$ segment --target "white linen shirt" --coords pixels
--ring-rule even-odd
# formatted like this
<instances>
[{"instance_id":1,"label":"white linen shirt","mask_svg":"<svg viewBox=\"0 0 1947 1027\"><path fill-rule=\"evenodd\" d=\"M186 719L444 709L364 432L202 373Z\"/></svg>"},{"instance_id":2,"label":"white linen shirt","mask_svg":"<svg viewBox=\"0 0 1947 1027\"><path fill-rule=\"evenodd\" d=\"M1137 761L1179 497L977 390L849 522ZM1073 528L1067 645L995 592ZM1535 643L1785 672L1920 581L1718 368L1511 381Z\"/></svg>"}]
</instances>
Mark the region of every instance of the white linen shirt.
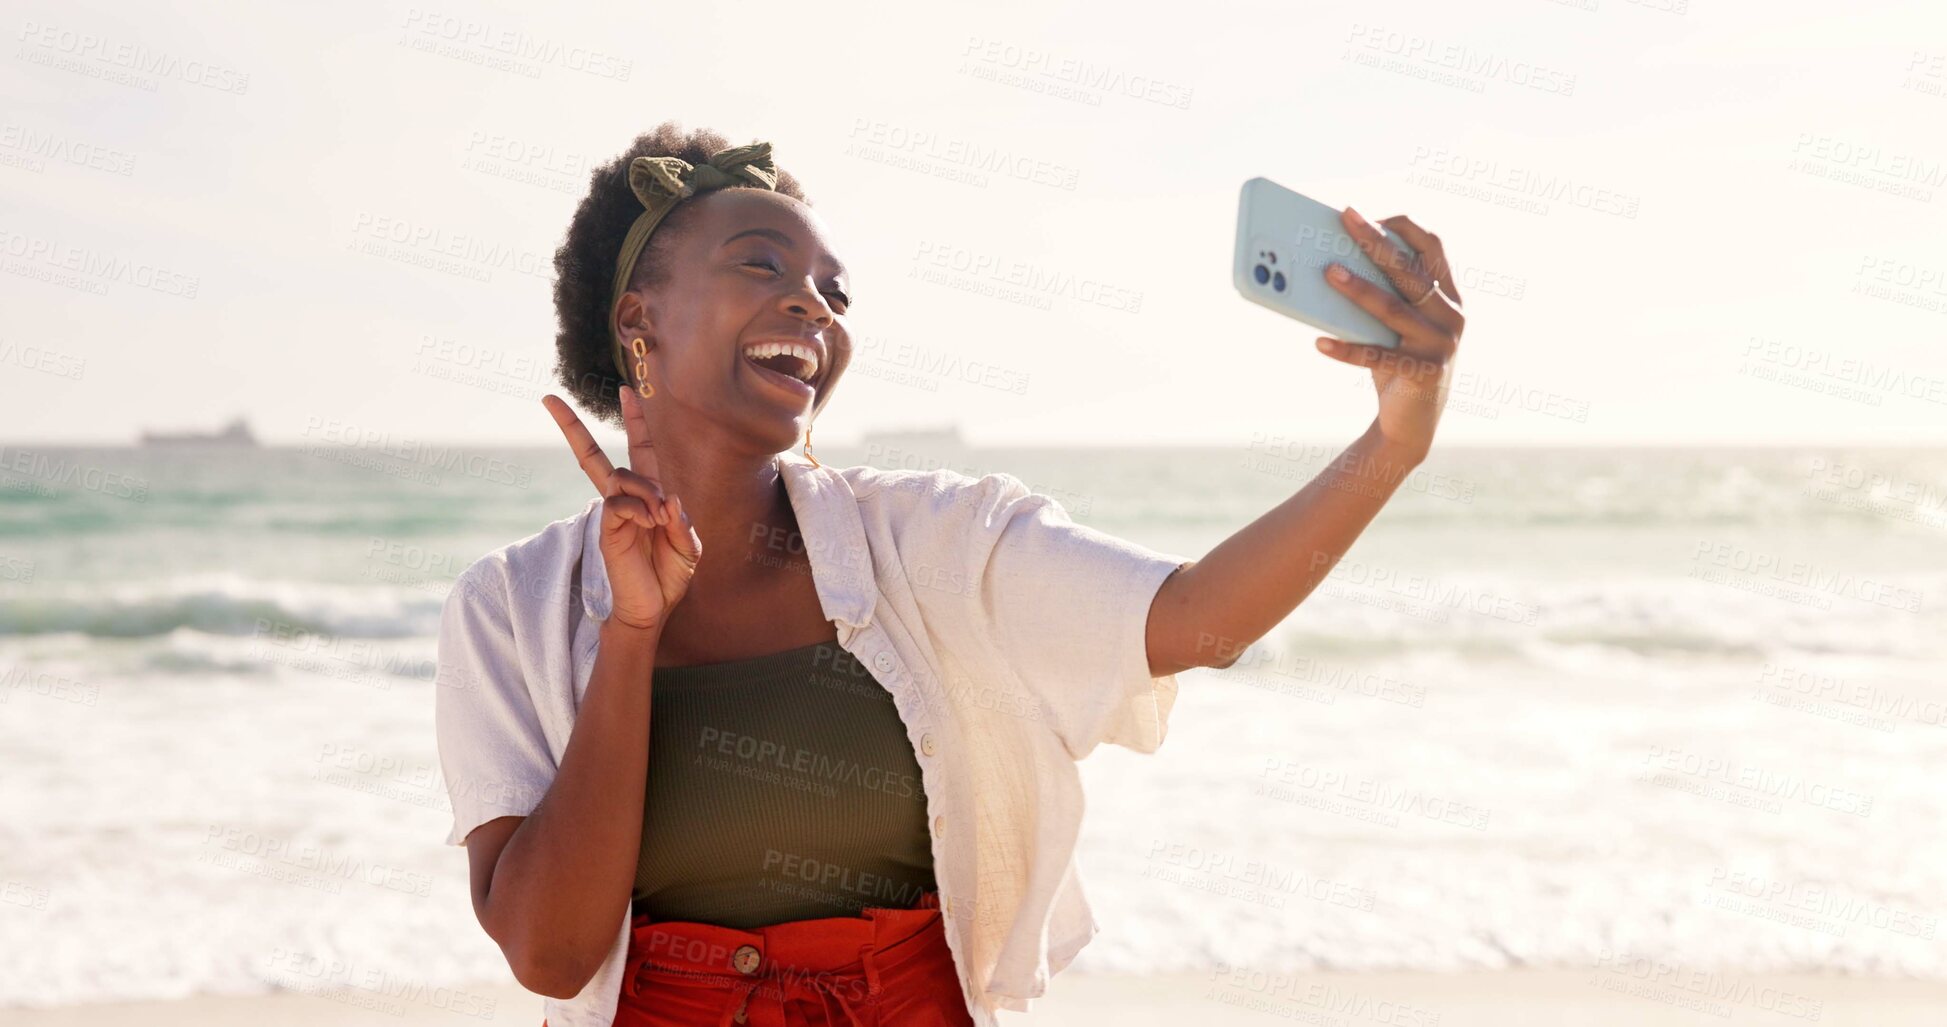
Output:
<instances>
[{"instance_id":1,"label":"white linen shirt","mask_svg":"<svg viewBox=\"0 0 1947 1027\"><path fill-rule=\"evenodd\" d=\"M1161 553L1074 522L1059 502L1003 472L974 478L958 472L815 467L795 453L782 456L781 467L823 613L836 626L837 640L891 694L920 764L946 936L973 1020L994 1027L996 1008L1025 1012L1098 931L1073 858L1085 802L1076 762L1104 742L1151 754L1162 743L1176 694L1176 676L1150 677L1144 642L1148 610L1163 581L1189 558ZM453 812L450 846L491 818L532 813L543 798L565 752L591 674L610 597L599 545L601 502L596 496L583 511L481 557L459 575L441 613L435 710L437 748ZM573 1000L543 999L548 1027L610 1027L617 1009L632 922L627 902L617 908L616 940L596 974Z\"/></svg>"}]
</instances>

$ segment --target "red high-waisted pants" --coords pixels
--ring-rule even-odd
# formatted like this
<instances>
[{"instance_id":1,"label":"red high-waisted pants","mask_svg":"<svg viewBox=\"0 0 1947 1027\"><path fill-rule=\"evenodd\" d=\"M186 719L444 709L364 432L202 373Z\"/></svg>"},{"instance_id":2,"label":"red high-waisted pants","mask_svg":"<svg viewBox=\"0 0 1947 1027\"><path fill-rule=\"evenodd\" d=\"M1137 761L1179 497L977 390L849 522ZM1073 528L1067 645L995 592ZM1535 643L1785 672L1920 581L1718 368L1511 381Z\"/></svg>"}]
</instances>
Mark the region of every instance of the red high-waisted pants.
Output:
<instances>
[{"instance_id":1,"label":"red high-waisted pants","mask_svg":"<svg viewBox=\"0 0 1947 1027\"><path fill-rule=\"evenodd\" d=\"M747 931L690 921L653 921L645 914L634 919L615 1027L722 1027L745 1024L755 1027L974 1027L945 936L937 892L926 892L915 909L865 907L858 916L797 920Z\"/></svg>"}]
</instances>

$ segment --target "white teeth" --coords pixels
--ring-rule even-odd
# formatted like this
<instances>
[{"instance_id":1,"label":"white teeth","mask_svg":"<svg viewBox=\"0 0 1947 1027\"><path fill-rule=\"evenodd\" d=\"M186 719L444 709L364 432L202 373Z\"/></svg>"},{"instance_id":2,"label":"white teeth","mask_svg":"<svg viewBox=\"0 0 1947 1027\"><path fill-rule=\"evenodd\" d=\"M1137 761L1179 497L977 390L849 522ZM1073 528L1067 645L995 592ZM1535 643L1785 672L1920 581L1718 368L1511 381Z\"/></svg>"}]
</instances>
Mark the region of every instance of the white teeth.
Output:
<instances>
[{"instance_id":1,"label":"white teeth","mask_svg":"<svg viewBox=\"0 0 1947 1027\"><path fill-rule=\"evenodd\" d=\"M784 354L789 354L799 358L806 364L806 368L798 378L807 382L816 375L819 365L817 352L812 346L796 343L758 343L744 349L746 356L754 359Z\"/></svg>"}]
</instances>

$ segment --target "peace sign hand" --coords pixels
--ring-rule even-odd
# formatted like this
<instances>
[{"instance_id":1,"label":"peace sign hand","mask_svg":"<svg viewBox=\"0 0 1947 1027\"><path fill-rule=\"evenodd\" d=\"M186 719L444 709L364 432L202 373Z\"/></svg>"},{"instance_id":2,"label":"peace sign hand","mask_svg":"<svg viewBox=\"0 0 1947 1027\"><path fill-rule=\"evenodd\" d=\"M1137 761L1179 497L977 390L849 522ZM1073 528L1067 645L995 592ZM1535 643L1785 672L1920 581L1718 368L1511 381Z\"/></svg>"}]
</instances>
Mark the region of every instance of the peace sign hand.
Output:
<instances>
[{"instance_id":1,"label":"peace sign hand","mask_svg":"<svg viewBox=\"0 0 1947 1027\"><path fill-rule=\"evenodd\" d=\"M685 596L701 555L701 541L677 497L663 497L658 463L638 395L625 385L620 389L620 402L629 444L629 468L615 468L572 409L561 399L549 393L542 400L561 429L585 474L604 497L600 545L612 597L610 620L633 629L660 633L674 607Z\"/></svg>"}]
</instances>

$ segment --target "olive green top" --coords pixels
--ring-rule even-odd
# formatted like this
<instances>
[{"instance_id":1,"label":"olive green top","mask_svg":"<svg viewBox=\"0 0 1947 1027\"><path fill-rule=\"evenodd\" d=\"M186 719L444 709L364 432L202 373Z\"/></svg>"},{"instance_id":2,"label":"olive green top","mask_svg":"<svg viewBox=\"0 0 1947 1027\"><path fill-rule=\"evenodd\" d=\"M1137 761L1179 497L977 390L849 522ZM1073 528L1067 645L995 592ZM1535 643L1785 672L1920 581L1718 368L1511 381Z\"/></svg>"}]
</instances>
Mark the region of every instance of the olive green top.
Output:
<instances>
[{"instance_id":1,"label":"olive green top","mask_svg":"<svg viewBox=\"0 0 1947 1027\"><path fill-rule=\"evenodd\" d=\"M852 655L833 641L748 659L654 670L643 834L632 913L748 930L791 920L857 916L865 906L913 908L923 891L936 889L924 791L917 759L890 693Z\"/></svg>"}]
</instances>

